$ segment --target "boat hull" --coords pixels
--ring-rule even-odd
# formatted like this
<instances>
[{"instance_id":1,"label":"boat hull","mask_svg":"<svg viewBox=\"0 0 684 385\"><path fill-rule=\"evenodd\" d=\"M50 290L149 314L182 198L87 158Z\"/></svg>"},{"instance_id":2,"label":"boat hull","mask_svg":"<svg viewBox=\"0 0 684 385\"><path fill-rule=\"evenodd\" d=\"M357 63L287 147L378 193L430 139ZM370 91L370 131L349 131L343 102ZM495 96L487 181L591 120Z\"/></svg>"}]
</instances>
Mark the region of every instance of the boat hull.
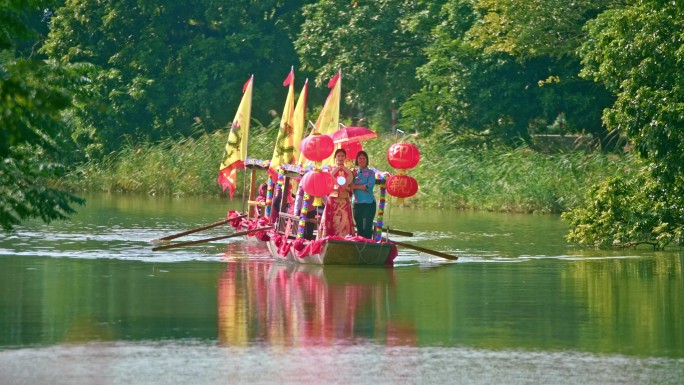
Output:
<instances>
[{"instance_id":1,"label":"boat hull","mask_svg":"<svg viewBox=\"0 0 684 385\"><path fill-rule=\"evenodd\" d=\"M386 242L382 243L336 239L326 239L314 241L309 241L305 247L295 247L291 242L284 248L282 238L279 242L278 237L271 237L267 244L270 253L277 260L306 264L325 265L387 265L392 266L392 262L396 254L396 245Z\"/></svg>"}]
</instances>

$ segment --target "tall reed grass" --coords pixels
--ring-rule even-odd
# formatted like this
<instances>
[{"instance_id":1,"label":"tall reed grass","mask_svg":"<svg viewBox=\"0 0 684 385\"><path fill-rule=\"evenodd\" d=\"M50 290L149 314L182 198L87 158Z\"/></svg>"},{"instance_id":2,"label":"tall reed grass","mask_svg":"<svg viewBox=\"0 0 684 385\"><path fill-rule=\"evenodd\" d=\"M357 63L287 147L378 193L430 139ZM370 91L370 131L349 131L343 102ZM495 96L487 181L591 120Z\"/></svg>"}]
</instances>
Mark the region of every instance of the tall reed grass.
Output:
<instances>
[{"instance_id":1,"label":"tall reed grass","mask_svg":"<svg viewBox=\"0 0 684 385\"><path fill-rule=\"evenodd\" d=\"M416 178L420 187L417 195L407 200L407 204L422 207L519 212L559 213L582 204L585 193L590 186L610 176L628 176L636 173L636 160L630 155L576 152L543 154L524 148L505 151L496 149L484 150L464 149L448 141L431 138L424 139L412 136L398 137L389 134L363 143L369 155L371 166L394 174L386 159L387 148L397 141L408 141L417 145L421 152L421 160L416 168L408 170L408 174ZM128 192L166 195L223 194L216 181L226 139L226 132L218 132L193 139L168 140L155 144L131 145L99 162L89 163L72 172L63 182L63 187L83 191ZM260 128L250 133L249 157L271 159L276 132L272 129ZM238 174L238 197L242 190L245 172Z\"/></svg>"},{"instance_id":2,"label":"tall reed grass","mask_svg":"<svg viewBox=\"0 0 684 385\"><path fill-rule=\"evenodd\" d=\"M107 156L104 160L89 162L73 170L61 184L65 188L76 191L127 192L155 195L184 195L217 194L222 193L216 182L227 138L227 133L218 131L211 134L206 134L197 138L167 139L157 143L146 143L135 145L126 145L118 152ZM270 159L266 143L272 142L267 129L258 129L251 132L250 142L254 144L250 149L248 156L262 158L266 156ZM238 185L242 186L244 173L238 173Z\"/></svg>"},{"instance_id":3,"label":"tall reed grass","mask_svg":"<svg viewBox=\"0 0 684 385\"><path fill-rule=\"evenodd\" d=\"M550 154L542 154L528 148L508 149L466 149L444 140L433 138L422 140L406 136L405 141L414 142L421 151L421 160L417 166L407 172L416 178L419 184L419 191L408 203L420 207L537 213L559 213L583 203L586 192L590 186L610 176L628 176L637 173L636 159L630 154L621 155L582 151ZM397 138L386 138L384 144L376 143L385 148L371 148L380 156L376 164L391 171L386 161L386 150Z\"/></svg>"}]
</instances>

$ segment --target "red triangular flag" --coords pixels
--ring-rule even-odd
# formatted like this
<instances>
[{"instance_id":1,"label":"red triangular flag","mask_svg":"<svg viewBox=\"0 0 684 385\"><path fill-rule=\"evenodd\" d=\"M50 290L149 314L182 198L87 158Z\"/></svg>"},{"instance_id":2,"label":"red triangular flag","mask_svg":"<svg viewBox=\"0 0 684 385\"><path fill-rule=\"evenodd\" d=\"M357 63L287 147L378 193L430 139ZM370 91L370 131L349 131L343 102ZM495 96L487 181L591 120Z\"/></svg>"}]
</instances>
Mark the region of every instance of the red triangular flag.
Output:
<instances>
[{"instance_id":1,"label":"red triangular flag","mask_svg":"<svg viewBox=\"0 0 684 385\"><path fill-rule=\"evenodd\" d=\"M288 86L292 83L294 76L293 67L291 67L291 71L290 72L286 78L283 83L283 86Z\"/></svg>"},{"instance_id":2,"label":"red triangular flag","mask_svg":"<svg viewBox=\"0 0 684 385\"><path fill-rule=\"evenodd\" d=\"M328 84L328 88L332 88L335 87L336 84L341 75L341 72L337 71L339 72L332 78L331 79Z\"/></svg>"},{"instance_id":3,"label":"red triangular flag","mask_svg":"<svg viewBox=\"0 0 684 385\"><path fill-rule=\"evenodd\" d=\"M249 80L248 78L248 80L243 86L243 93L245 92L249 84L253 79L254 74L253 76L252 74Z\"/></svg>"}]
</instances>

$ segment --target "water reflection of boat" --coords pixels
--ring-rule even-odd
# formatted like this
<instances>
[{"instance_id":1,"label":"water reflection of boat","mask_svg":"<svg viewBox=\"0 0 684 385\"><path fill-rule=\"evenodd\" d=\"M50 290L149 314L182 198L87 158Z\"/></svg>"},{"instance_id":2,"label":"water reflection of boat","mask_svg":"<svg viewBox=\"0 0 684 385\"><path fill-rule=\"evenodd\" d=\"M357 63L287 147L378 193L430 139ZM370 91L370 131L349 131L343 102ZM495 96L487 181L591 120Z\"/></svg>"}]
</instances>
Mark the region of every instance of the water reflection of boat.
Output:
<instances>
[{"instance_id":1,"label":"water reflection of boat","mask_svg":"<svg viewBox=\"0 0 684 385\"><path fill-rule=\"evenodd\" d=\"M218 318L219 342L224 345L243 345L262 340L272 344L291 346L330 344L343 340L362 338L385 341L415 341L415 334L408 338L395 336L397 323L389 319L389 302L395 293L394 269L352 266L324 266L247 261L230 264L218 281ZM401 328L403 333L414 328Z\"/></svg>"}]
</instances>

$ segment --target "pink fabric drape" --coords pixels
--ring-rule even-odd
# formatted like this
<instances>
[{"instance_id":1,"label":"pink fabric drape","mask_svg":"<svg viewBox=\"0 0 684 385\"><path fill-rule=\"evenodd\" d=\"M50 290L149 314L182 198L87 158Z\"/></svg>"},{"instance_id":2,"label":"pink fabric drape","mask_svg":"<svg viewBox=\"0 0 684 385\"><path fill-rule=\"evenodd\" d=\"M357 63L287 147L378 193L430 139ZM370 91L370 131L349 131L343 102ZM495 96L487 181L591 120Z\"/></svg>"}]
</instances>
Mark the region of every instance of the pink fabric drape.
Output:
<instances>
[{"instance_id":1,"label":"pink fabric drape","mask_svg":"<svg viewBox=\"0 0 684 385\"><path fill-rule=\"evenodd\" d=\"M327 201L322 217L321 222L320 237L336 236L343 237L349 235L354 234L354 227L351 203L350 198L334 198L330 197Z\"/></svg>"}]
</instances>

